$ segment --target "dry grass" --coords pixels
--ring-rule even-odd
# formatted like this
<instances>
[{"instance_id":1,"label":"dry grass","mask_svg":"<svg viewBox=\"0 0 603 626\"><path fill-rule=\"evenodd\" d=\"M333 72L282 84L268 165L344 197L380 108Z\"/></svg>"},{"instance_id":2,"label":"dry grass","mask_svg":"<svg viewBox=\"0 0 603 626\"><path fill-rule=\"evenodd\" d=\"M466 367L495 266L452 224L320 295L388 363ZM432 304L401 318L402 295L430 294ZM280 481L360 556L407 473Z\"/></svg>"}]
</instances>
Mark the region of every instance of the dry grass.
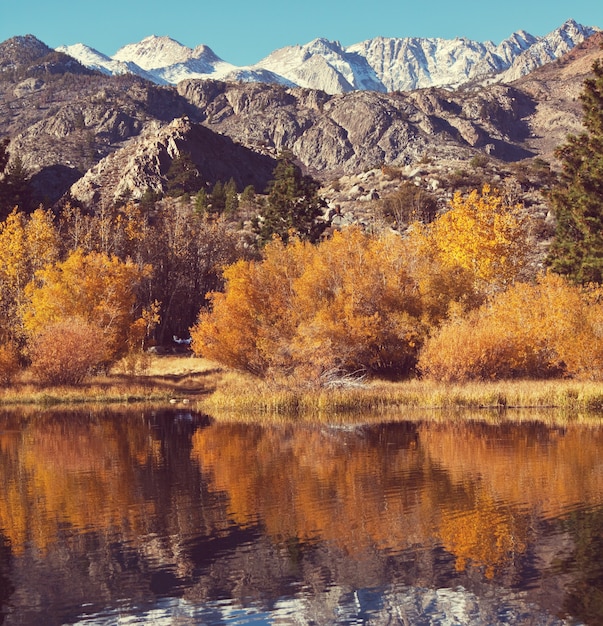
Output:
<instances>
[{"instance_id":1,"label":"dry grass","mask_svg":"<svg viewBox=\"0 0 603 626\"><path fill-rule=\"evenodd\" d=\"M123 368L118 366L106 375L90 377L77 386L44 386L35 381L30 372L22 372L10 386L0 388L0 405L40 405L47 406L63 404L99 404L166 403L180 400L189 401L214 390L216 385L216 377L219 371L216 365L207 361L186 356L151 356L143 373L135 374L123 374Z\"/></svg>"},{"instance_id":2,"label":"dry grass","mask_svg":"<svg viewBox=\"0 0 603 626\"><path fill-rule=\"evenodd\" d=\"M153 356L145 363L145 372L134 375L124 373L123 368L117 367L106 376L92 378L75 387L43 387L36 384L27 372L11 385L0 389L0 406L35 405L54 405L160 403L186 402L220 420L267 421L309 420L346 423L376 419L408 419L410 413L423 419L439 420L462 415L492 421L511 419L516 420L585 419L599 421L603 415L603 383L562 380L540 381L505 381L486 383L447 384L416 380L401 382L369 381L328 389L305 386L287 381L262 381L247 375L225 369L208 360L186 356Z\"/></svg>"},{"instance_id":3,"label":"dry grass","mask_svg":"<svg viewBox=\"0 0 603 626\"><path fill-rule=\"evenodd\" d=\"M302 416L322 420L324 415L330 420L337 416L377 415L391 417L402 410L406 413L410 409L437 414L446 409L445 414L450 416L450 411L479 412L482 417L490 415L497 419L503 411L510 415L516 409L523 409L522 420L527 413L533 415L538 411L554 409L575 417L579 414L603 414L603 383L560 380L550 381L504 381L487 383L447 384L416 380L401 382L370 381L361 386L347 388L317 389L284 386L262 381L237 373L224 372L217 383L216 391L198 402L204 411L219 419L288 419Z\"/></svg>"}]
</instances>

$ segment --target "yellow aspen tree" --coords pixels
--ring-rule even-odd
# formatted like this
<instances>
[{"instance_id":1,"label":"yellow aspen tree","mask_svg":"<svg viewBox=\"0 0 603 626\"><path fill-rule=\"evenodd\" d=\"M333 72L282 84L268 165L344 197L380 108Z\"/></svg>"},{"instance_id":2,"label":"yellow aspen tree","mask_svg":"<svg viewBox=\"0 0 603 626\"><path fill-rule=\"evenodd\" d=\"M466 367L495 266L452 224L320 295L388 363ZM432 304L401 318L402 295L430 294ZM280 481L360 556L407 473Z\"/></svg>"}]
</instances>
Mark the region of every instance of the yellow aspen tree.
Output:
<instances>
[{"instance_id":1,"label":"yellow aspen tree","mask_svg":"<svg viewBox=\"0 0 603 626\"><path fill-rule=\"evenodd\" d=\"M332 238L315 247L312 259L294 286L295 291L294 308L302 312L292 345L293 357L304 370L313 369L316 374L332 371L348 372L358 370L392 370L406 374L414 361L417 346L423 333L420 321L421 303L411 278L406 269L403 239L396 235L374 237L355 227L334 233Z\"/></svg>"},{"instance_id":2,"label":"yellow aspen tree","mask_svg":"<svg viewBox=\"0 0 603 626\"><path fill-rule=\"evenodd\" d=\"M460 267L470 272L479 287L489 293L505 289L517 279L525 268L527 259L527 225L520 205L511 206L505 202L502 196L485 184L480 194L476 189L464 198L458 191L450 202L450 210L440 216L426 228L428 239L445 265Z\"/></svg>"},{"instance_id":3,"label":"yellow aspen tree","mask_svg":"<svg viewBox=\"0 0 603 626\"><path fill-rule=\"evenodd\" d=\"M32 279L35 272L58 258L59 248L59 240L51 212L38 209L28 217L17 210L13 210L4 222L0 223L0 305L2 316L2 333L5 338L15 339L20 336L21 330L18 311L24 300L24 291L26 286Z\"/></svg>"},{"instance_id":4,"label":"yellow aspen tree","mask_svg":"<svg viewBox=\"0 0 603 626\"><path fill-rule=\"evenodd\" d=\"M270 369L290 367L289 342L293 334L298 314L292 306L293 283L305 266L304 258L309 249L309 245L294 238L287 247L277 238L264 247L264 260L259 262L241 260L224 269L225 291L207 294L213 307L211 311L202 311L196 325L191 329L192 347L196 353L238 369L258 375L265 375Z\"/></svg>"},{"instance_id":5,"label":"yellow aspen tree","mask_svg":"<svg viewBox=\"0 0 603 626\"><path fill-rule=\"evenodd\" d=\"M21 303L25 286L30 279L28 272L28 257L25 230L25 216L14 209L0 225L0 292L0 305L2 317L2 334L5 339L12 339L18 335L18 321L17 310Z\"/></svg>"}]
</instances>

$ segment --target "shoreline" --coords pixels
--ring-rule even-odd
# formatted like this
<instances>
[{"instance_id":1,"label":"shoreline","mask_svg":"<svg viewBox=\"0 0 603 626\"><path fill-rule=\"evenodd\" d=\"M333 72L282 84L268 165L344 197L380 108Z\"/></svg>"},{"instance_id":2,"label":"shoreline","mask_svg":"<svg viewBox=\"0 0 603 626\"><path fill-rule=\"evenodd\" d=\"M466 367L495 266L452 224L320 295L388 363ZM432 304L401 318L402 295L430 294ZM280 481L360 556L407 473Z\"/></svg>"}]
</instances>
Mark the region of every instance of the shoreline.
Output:
<instances>
[{"instance_id":1,"label":"shoreline","mask_svg":"<svg viewBox=\"0 0 603 626\"><path fill-rule=\"evenodd\" d=\"M344 381L338 387L324 388L299 385L293 388L284 381L264 381L223 368L210 361L190 356L162 356L153 358L146 372L131 375L115 370L104 376L94 377L77 387L42 387L27 379L0 389L0 409L27 407L125 406L142 405L173 406L184 405L210 415L230 416L223 418L263 422L271 419L314 418L323 421L331 416L338 421L347 419L351 421L363 414L376 414L387 418L402 410L417 409L424 411L477 411L484 414L514 411L559 411L570 414L580 412L600 416L603 424L603 382L568 380L512 380L485 382L445 383L416 380L392 382L378 380L364 381Z\"/></svg>"}]
</instances>

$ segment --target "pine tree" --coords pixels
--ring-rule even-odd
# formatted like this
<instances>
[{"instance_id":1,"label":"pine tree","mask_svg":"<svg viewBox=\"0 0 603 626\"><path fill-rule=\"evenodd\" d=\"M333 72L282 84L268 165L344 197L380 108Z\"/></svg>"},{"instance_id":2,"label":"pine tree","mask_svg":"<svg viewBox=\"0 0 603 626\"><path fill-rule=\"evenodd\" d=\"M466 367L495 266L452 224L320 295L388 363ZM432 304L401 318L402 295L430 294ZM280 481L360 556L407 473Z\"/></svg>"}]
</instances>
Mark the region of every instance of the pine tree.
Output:
<instances>
[{"instance_id":1,"label":"pine tree","mask_svg":"<svg viewBox=\"0 0 603 626\"><path fill-rule=\"evenodd\" d=\"M29 176L21 158L17 156L11 159L8 149L9 140L5 139L0 142L0 220L4 220L12 210L13 208L18 207L23 211L30 212L33 208Z\"/></svg>"},{"instance_id":2,"label":"pine tree","mask_svg":"<svg viewBox=\"0 0 603 626\"><path fill-rule=\"evenodd\" d=\"M202 216L206 215L209 205L208 195L205 188L202 187L198 192L195 197L194 211L197 215Z\"/></svg>"},{"instance_id":3,"label":"pine tree","mask_svg":"<svg viewBox=\"0 0 603 626\"><path fill-rule=\"evenodd\" d=\"M561 161L562 169L559 182L551 191L550 197L557 222L555 238L549 252L548 263L554 272L567 276L577 283L603 282L603 64L598 59L593 65L593 77L585 81L581 98L584 114L583 123L586 130L577 136L569 136L565 144L559 147L556 154Z\"/></svg>"},{"instance_id":4,"label":"pine tree","mask_svg":"<svg viewBox=\"0 0 603 626\"><path fill-rule=\"evenodd\" d=\"M4 207L8 210L12 210L13 207L17 206L23 211L28 213L33 209L32 194L30 184L30 176L21 158L17 156L10 161L5 170L4 179L10 199L11 206Z\"/></svg>"},{"instance_id":5,"label":"pine tree","mask_svg":"<svg viewBox=\"0 0 603 626\"><path fill-rule=\"evenodd\" d=\"M224 184L219 179L214 185L211 192L210 197L210 205L212 213L223 213L226 207L226 196Z\"/></svg>"},{"instance_id":6,"label":"pine tree","mask_svg":"<svg viewBox=\"0 0 603 626\"><path fill-rule=\"evenodd\" d=\"M186 194L195 193L202 187L202 180L199 172L190 155L184 153L173 159L166 176L167 180L167 194L173 197L179 197Z\"/></svg>"},{"instance_id":7,"label":"pine tree","mask_svg":"<svg viewBox=\"0 0 603 626\"><path fill-rule=\"evenodd\" d=\"M304 240L316 242L326 227L326 223L319 220L325 203L318 195L319 183L310 176L304 175L299 167L295 164L292 153L285 152L279 157L274 172L274 179L270 182L268 196L265 204L256 223L255 228L260 244L264 244L272 239L276 235L286 242L292 233Z\"/></svg>"},{"instance_id":8,"label":"pine tree","mask_svg":"<svg viewBox=\"0 0 603 626\"><path fill-rule=\"evenodd\" d=\"M239 200L237 190L236 183L232 177L224 186L225 202L224 212L227 216L231 217L235 215L239 207Z\"/></svg>"}]
</instances>

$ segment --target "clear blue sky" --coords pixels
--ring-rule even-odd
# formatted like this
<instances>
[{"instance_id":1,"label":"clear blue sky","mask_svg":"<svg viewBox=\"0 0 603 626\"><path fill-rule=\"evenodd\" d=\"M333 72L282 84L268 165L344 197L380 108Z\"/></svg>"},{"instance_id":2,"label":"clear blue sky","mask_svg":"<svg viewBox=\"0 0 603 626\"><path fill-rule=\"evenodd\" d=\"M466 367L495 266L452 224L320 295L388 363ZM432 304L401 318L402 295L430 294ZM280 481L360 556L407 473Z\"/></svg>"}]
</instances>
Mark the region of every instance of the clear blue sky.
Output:
<instances>
[{"instance_id":1,"label":"clear blue sky","mask_svg":"<svg viewBox=\"0 0 603 626\"><path fill-rule=\"evenodd\" d=\"M125 44L137 42L149 35L167 35L190 47L206 43L221 58L237 65L253 64L275 49L288 45L303 44L321 36L348 45L378 36L395 37L411 36L453 38L460 35L479 41L491 40L498 43L516 30L523 29L534 35L544 35L571 18L586 25L603 27L603 0L575 0L571 2L551 0L502 0L495 2L484 0L429 0L422 2L402 0L305 0L294 2L287 0L161 0L0 0L0 42L16 35L33 34L53 48L63 44L84 43L110 56Z\"/></svg>"}]
</instances>

